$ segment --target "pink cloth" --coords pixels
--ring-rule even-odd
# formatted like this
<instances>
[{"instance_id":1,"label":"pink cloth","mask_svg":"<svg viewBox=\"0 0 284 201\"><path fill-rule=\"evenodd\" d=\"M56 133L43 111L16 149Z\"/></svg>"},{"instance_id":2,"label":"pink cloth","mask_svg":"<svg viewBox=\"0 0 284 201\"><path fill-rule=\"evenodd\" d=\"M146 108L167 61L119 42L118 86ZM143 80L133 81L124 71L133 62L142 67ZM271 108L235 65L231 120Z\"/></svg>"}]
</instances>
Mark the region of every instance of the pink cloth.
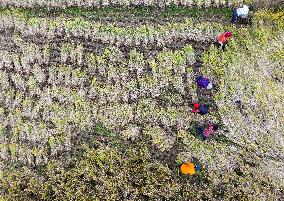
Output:
<instances>
[{"instance_id":1,"label":"pink cloth","mask_svg":"<svg viewBox=\"0 0 284 201\"><path fill-rule=\"evenodd\" d=\"M209 124L208 126L204 131L204 135L205 137L209 137L211 135L215 132L213 129L213 124Z\"/></svg>"}]
</instances>

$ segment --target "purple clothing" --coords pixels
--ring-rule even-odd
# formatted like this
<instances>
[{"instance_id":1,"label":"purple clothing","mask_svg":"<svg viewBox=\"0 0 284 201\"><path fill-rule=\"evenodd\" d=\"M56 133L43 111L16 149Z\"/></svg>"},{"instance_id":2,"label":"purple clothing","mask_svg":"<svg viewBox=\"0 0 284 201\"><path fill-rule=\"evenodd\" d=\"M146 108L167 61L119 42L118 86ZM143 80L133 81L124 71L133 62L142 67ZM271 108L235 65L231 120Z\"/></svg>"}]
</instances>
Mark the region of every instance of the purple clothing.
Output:
<instances>
[{"instance_id":1,"label":"purple clothing","mask_svg":"<svg viewBox=\"0 0 284 201\"><path fill-rule=\"evenodd\" d=\"M207 88L207 87L210 82L208 78L201 76L199 77L198 77L196 81L199 87L202 88Z\"/></svg>"}]
</instances>

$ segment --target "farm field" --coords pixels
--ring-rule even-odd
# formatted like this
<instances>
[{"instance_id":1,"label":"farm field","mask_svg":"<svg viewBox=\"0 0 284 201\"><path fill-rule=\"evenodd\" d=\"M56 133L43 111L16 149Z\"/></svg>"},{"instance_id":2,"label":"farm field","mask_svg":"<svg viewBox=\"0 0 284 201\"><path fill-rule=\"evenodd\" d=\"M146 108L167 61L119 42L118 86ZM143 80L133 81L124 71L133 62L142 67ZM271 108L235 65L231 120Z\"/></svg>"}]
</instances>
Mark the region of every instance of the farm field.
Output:
<instances>
[{"instance_id":1,"label":"farm field","mask_svg":"<svg viewBox=\"0 0 284 201\"><path fill-rule=\"evenodd\" d=\"M256 5L251 25L230 25L231 10L236 1L171 0L161 1L150 0L134 1L130 0L118 1L80 1L0 0L0 200L284 200L284 92L283 88L284 72L284 13L277 1L269 7L269 2L249 1ZM221 127L213 137L204 142L197 133L197 127L208 122L216 123ZM195 159L202 169L194 175L182 175L179 169L179 164ZM230 31L234 34L224 52L215 45L216 36L225 31ZM194 82L200 74L212 79L214 87L212 91L201 91ZM210 113L202 117L191 112L194 101L210 105ZM202 67L195 67L198 62Z\"/></svg>"}]
</instances>

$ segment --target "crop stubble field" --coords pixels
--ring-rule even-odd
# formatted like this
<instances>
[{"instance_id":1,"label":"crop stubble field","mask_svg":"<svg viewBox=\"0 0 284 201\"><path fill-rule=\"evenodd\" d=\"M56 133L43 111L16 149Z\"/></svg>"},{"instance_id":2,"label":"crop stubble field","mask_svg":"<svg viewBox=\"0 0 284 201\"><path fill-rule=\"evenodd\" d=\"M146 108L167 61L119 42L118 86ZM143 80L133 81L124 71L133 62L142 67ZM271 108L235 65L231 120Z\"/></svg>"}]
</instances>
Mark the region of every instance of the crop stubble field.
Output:
<instances>
[{"instance_id":1,"label":"crop stubble field","mask_svg":"<svg viewBox=\"0 0 284 201\"><path fill-rule=\"evenodd\" d=\"M160 16L154 23L140 16L144 9L137 8L136 19L142 19L141 23L133 23L112 17L111 21L92 18L92 11L73 8L46 18L41 13L20 8L2 9L0 19L1 26L0 51L0 174L0 198L4 200L197 200L283 200L283 150L283 36L283 11L259 10L255 12L252 26L230 26L226 20L228 10L224 9L224 15L218 20L208 20L216 14L214 10L200 19L197 15L186 15L181 8L173 7L167 18ZM210 121L221 124L221 129L214 138L204 142L196 135L195 126ZM48 6L55 7L84 6L83 2L67 5L62 0L46 6L46 2L32 1L21 2L15 1L1 1L2 5L21 7ZM202 171L194 176L179 175L178 164L192 159L193 156L201 163ZM213 93L201 94L193 81L200 72L212 79L215 86ZM230 29L234 34L226 53L218 49L212 44L216 35ZM191 103L198 100L211 106L212 110L209 115L202 117L191 113ZM232 6L234 2L214 1L216 5ZM193 67L197 59L204 63L199 71ZM171 17L176 11L184 14L184 20L177 16ZM203 1L194 1L193 6L201 6ZM76 10L81 12L82 16L71 14ZM92 4L96 1L83 1Z\"/></svg>"}]
</instances>

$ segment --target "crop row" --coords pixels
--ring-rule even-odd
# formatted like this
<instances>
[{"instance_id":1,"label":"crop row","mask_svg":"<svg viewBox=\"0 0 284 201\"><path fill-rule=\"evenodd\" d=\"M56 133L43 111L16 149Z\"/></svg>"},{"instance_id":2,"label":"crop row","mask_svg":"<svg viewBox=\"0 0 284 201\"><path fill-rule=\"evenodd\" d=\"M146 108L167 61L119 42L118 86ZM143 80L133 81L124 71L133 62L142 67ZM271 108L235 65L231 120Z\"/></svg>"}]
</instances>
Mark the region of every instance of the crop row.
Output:
<instances>
[{"instance_id":1,"label":"crop row","mask_svg":"<svg viewBox=\"0 0 284 201\"><path fill-rule=\"evenodd\" d=\"M54 55L50 44L40 44L21 42L16 43L20 53L14 53L7 51L1 51L1 65L0 69L27 75L32 73L38 76L37 80L41 83L45 82L44 70L48 72L49 84L61 84L82 87L86 82L91 79L94 85L96 79L105 80L103 84L110 84L120 82L124 84L129 81L130 76L146 81L148 76L155 79L158 84L167 83L167 87L171 81L173 84L178 75L181 78L192 71L187 65L192 65L195 61L195 56L193 48L189 45L180 50L173 51L164 47L163 52L157 52L150 56L145 56L135 48L125 55L118 47L110 47L100 50L102 53L90 52L86 52L83 45L71 43L63 43L58 45L58 55ZM72 69L72 65L75 68L79 67L84 68L84 72ZM59 80L54 80L55 75L59 75ZM78 75L76 80L70 78ZM59 68L56 65L58 61L60 63ZM66 67L64 64L71 65ZM96 73L96 77L91 77L95 75ZM176 86L177 89L181 87ZM163 86L161 85L158 90Z\"/></svg>"},{"instance_id":2,"label":"crop row","mask_svg":"<svg viewBox=\"0 0 284 201\"><path fill-rule=\"evenodd\" d=\"M37 40L41 42L48 41L56 41L56 39L64 37L69 38L81 38L90 42L97 42L110 44L130 46L155 46L162 47L168 44L175 43L182 43L186 41L196 41L200 43L206 43L212 41L219 32L223 31L220 24L206 22L198 23L191 20L187 20L181 23L169 23L165 25L161 25L155 26L151 25L147 26L129 27L122 27L111 24L106 24L98 22L93 22L80 18L69 19L67 18L57 18L53 19L41 18L33 18L27 19L23 17L18 17L7 15L2 15L0 18L0 31L10 30L14 30L14 33L20 35L24 38L31 40Z\"/></svg>"},{"instance_id":3,"label":"crop row","mask_svg":"<svg viewBox=\"0 0 284 201\"><path fill-rule=\"evenodd\" d=\"M24 7L28 8L39 7L48 7L63 8L77 6L91 8L97 8L103 6L137 6L141 5L146 6L153 6L162 7L170 5L180 5L190 7L192 6L197 7L208 7L215 6L213 7L228 6L232 6L240 1L236 0L77 0L73 1L65 0L51 0L47 1L41 0L1 0L0 3L2 5L5 7L9 6L18 7Z\"/></svg>"}]
</instances>

